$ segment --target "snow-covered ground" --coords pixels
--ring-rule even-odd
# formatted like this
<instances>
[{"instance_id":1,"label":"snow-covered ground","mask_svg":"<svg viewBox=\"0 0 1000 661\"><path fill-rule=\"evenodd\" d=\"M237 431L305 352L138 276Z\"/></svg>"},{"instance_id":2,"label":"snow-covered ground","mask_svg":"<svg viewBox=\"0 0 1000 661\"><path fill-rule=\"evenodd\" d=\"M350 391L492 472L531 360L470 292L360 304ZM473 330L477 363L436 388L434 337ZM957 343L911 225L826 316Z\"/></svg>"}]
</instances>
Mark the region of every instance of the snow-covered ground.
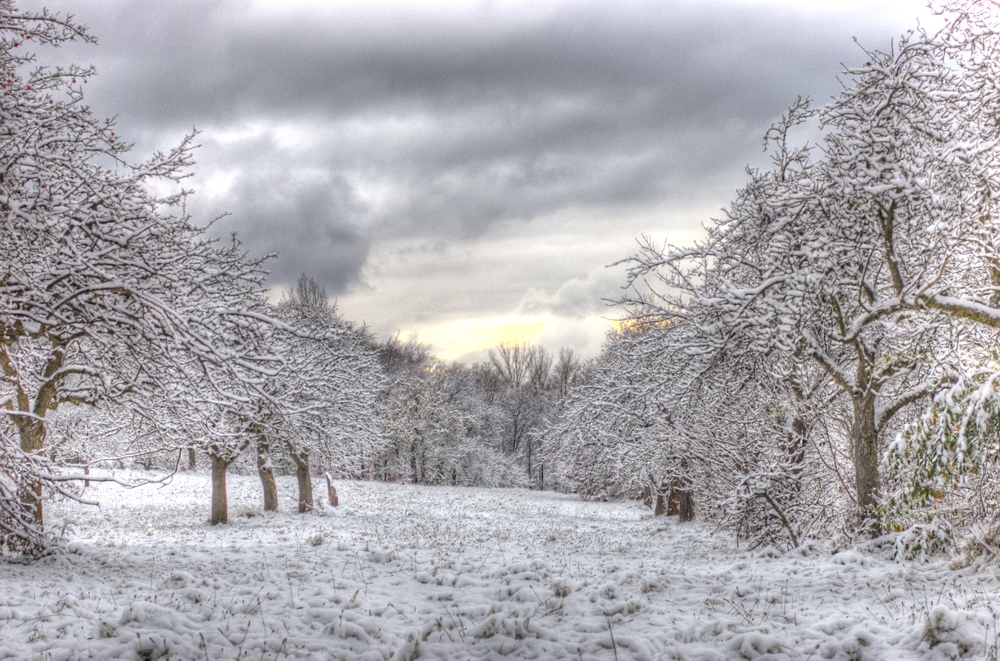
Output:
<instances>
[{"instance_id":1,"label":"snow-covered ground","mask_svg":"<svg viewBox=\"0 0 1000 661\"><path fill-rule=\"evenodd\" d=\"M579 659L882 658L996 658L1000 579L990 568L951 570L945 560L930 564L896 564L884 552L811 548L786 554L739 551L729 538L700 523L680 525L632 503L586 503L564 494L339 481L341 507L310 514L261 514L257 477L230 476L230 524L208 526L209 476L181 473L167 485L127 490L109 483L89 489L103 503L100 509L67 502L50 507L50 526L65 530L73 551L27 565L0 565L0 658L352 659L475 658ZM292 512L293 479L279 480L284 512Z\"/></svg>"}]
</instances>

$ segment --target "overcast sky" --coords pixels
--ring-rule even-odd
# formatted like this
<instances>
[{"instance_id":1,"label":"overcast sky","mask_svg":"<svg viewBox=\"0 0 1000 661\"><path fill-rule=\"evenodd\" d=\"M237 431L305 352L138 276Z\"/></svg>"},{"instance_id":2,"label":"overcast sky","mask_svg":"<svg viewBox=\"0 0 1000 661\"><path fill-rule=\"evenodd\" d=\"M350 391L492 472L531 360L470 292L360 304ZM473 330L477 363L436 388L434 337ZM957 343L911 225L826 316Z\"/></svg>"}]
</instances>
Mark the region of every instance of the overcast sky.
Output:
<instances>
[{"instance_id":1,"label":"overcast sky","mask_svg":"<svg viewBox=\"0 0 1000 661\"><path fill-rule=\"evenodd\" d=\"M475 360L503 339L523 340L595 354L617 310L605 306L624 282L623 268L606 266L634 252L636 237L645 234L677 244L689 242L732 199L748 164L764 164L760 136L799 94L823 103L838 91L841 66L865 61L861 47L888 48L893 37L930 16L921 0L760 1L597 0L426 2L351 2L219 0L49 0L46 7L73 14L99 38L99 45L41 53L43 61L93 63L100 73L86 85L91 106L102 116L118 115L119 133L136 143L136 157L173 146L194 127L201 131L190 211L203 221L229 212L216 231L236 231L251 253L276 253L270 283L277 292L305 271L326 288L347 318L365 322L383 338L398 331L434 345L441 358Z\"/></svg>"}]
</instances>

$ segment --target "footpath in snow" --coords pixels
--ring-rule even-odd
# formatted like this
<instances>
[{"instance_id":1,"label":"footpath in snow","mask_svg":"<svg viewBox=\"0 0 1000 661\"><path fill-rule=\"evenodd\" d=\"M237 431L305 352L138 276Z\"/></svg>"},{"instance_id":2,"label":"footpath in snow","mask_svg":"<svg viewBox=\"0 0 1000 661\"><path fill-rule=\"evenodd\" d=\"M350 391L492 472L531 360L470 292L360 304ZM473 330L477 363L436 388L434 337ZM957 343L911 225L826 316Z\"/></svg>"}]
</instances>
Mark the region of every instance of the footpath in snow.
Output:
<instances>
[{"instance_id":1,"label":"footpath in snow","mask_svg":"<svg viewBox=\"0 0 1000 661\"><path fill-rule=\"evenodd\" d=\"M702 523L677 524L633 503L590 503L548 492L434 487L339 481L341 507L304 515L293 514L294 479L280 479L283 513L262 515L256 476L230 476L230 524L208 526L209 476L183 473L166 485L129 489L107 483L88 489L102 504L100 509L67 502L50 507L49 526L65 532L71 550L28 565L0 565L0 658L65 659L493 659L909 659L996 658L1000 579L990 567L951 570L945 560L927 564L893 562L888 552L808 548L787 553L742 551L730 538Z\"/></svg>"}]
</instances>

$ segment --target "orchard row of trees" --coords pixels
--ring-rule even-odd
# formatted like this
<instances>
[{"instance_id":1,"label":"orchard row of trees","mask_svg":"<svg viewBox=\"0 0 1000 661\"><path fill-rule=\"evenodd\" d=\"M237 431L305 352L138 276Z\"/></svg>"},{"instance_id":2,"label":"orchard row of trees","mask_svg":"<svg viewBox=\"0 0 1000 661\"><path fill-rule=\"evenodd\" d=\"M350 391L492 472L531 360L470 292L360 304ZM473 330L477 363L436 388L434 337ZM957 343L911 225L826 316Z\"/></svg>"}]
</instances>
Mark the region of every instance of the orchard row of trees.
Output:
<instances>
[{"instance_id":1,"label":"orchard row of trees","mask_svg":"<svg viewBox=\"0 0 1000 661\"><path fill-rule=\"evenodd\" d=\"M0 540L4 554L31 552L44 545L43 497L53 494L79 498L83 467L107 452L109 457L198 449L210 458L215 486L212 521L225 521L225 470L243 451L255 446L262 480L273 485L271 453L277 446L294 462L300 479L300 509L312 507L310 466L317 456L372 444L377 432L372 413L383 382L376 351L366 333L338 317L319 289L306 278L278 304L268 304L263 261L246 255L235 238L229 244L213 240L186 214L184 180L190 173L195 136L187 136L177 148L140 163L129 160L129 145L116 135L113 122L96 119L84 102L84 88L93 71L74 67L36 67L30 48L93 38L69 16L20 12L10 0L0 0L0 331Z\"/></svg>"},{"instance_id":2,"label":"orchard row of trees","mask_svg":"<svg viewBox=\"0 0 1000 661\"><path fill-rule=\"evenodd\" d=\"M573 394L561 421L551 429L553 453L587 493L612 496L633 493L645 482L693 487L703 512L755 543L799 543L807 537L838 532L869 535L907 529L899 549L912 554L964 538L982 549L997 550L1000 464L997 331L1000 327L1000 13L997 2L958 1L943 6L944 27L934 32L918 29L903 35L891 50L865 52L866 63L846 70L843 92L821 109L801 99L765 136L772 167L748 172L749 181L700 243L678 247L644 238L628 266L630 325L610 342L592 383ZM796 134L822 135L816 143L796 141Z\"/></svg>"},{"instance_id":3,"label":"orchard row of trees","mask_svg":"<svg viewBox=\"0 0 1000 661\"><path fill-rule=\"evenodd\" d=\"M0 530L7 553L35 548L42 542L43 490L73 496L73 477L58 468L46 450L52 413L67 406L96 406L134 398L137 415L153 399L178 408L187 404L195 411L242 401L264 392L263 382L275 369L267 354L257 352L255 316L248 308L262 291L264 272L258 262L246 258L236 243L225 246L209 242L183 211L186 193L179 187L191 165L192 135L177 148L140 164L127 161L128 145L115 135L113 123L96 119L84 103L84 86L93 71L76 68L34 68L31 44L58 45L70 39L93 40L71 17L24 14L6 0L0 4L0 205L5 229L0 233L0 410ZM152 193L152 182L172 184L177 193L163 196Z\"/></svg>"}]
</instances>

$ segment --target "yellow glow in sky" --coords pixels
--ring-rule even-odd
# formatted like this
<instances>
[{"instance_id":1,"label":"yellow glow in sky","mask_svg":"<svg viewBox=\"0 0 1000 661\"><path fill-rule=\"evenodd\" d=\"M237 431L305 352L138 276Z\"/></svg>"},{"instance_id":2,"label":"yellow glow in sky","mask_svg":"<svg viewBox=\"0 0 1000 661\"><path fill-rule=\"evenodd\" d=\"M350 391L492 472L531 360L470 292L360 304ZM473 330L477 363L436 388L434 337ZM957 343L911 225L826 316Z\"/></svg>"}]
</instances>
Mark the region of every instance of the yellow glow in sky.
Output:
<instances>
[{"instance_id":1,"label":"yellow glow in sky","mask_svg":"<svg viewBox=\"0 0 1000 661\"><path fill-rule=\"evenodd\" d=\"M511 342L517 344L535 342L550 322L541 320L462 320L423 329L417 334L418 341L432 346L434 354L439 358L446 360L454 360L472 353L483 352L505 342ZM408 334L404 330L403 337Z\"/></svg>"}]
</instances>

